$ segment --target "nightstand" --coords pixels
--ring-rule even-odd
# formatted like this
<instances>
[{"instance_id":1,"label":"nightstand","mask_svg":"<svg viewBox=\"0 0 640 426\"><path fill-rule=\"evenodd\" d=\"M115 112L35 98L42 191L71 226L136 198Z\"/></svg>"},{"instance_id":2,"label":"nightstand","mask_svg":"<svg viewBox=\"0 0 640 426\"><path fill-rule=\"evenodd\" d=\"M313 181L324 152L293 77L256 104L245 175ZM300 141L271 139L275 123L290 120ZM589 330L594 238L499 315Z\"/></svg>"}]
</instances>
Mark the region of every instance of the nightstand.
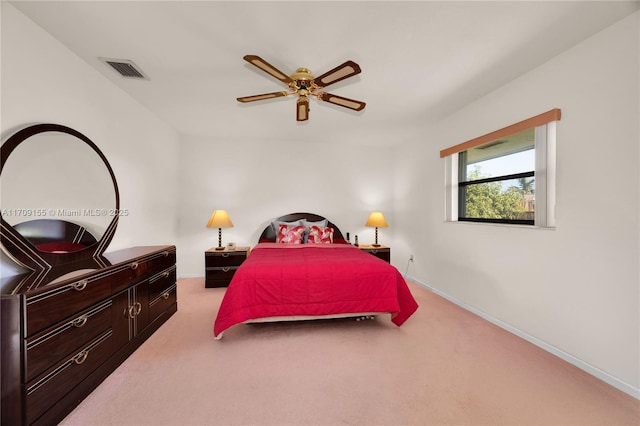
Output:
<instances>
[{"instance_id":1,"label":"nightstand","mask_svg":"<svg viewBox=\"0 0 640 426\"><path fill-rule=\"evenodd\" d=\"M236 270L244 261L249 256L250 247L237 247L233 250L229 250L225 246L224 250L218 250L211 248L205 251L205 288L224 287L228 286Z\"/></svg>"},{"instance_id":2,"label":"nightstand","mask_svg":"<svg viewBox=\"0 0 640 426\"><path fill-rule=\"evenodd\" d=\"M389 263L390 263L390 247L382 245L375 247L372 245L364 245L362 244L357 247L371 254Z\"/></svg>"}]
</instances>

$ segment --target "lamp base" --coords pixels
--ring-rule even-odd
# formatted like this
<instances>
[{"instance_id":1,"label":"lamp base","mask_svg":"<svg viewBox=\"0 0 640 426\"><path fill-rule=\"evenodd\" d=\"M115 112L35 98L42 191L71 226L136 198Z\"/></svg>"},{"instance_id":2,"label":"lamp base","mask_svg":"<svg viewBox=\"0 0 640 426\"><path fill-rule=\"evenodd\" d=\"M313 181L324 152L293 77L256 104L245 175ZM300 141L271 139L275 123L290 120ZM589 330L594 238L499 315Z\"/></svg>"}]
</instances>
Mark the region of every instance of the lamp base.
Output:
<instances>
[{"instance_id":1,"label":"lamp base","mask_svg":"<svg viewBox=\"0 0 640 426\"><path fill-rule=\"evenodd\" d=\"M226 248L222 246L218 246L220 247L215 247L215 250L223 250Z\"/></svg>"},{"instance_id":2,"label":"lamp base","mask_svg":"<svg viewBox=\"0 0 640 426\"><path fill-rule=\"evenodd\" d=\"M371 245L374 247L379 247L382 245L375 243Z\"/></svg>"}]
</instances>

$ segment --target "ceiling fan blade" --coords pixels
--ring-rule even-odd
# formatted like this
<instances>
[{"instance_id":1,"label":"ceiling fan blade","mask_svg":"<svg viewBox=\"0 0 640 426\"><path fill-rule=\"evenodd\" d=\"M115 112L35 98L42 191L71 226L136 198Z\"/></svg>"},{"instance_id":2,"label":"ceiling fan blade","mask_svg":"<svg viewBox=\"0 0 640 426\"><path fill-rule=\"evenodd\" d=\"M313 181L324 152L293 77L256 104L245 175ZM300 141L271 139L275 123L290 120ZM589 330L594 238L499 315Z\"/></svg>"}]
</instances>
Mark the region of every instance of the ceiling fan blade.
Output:
<instances>
[{"instance_id":1,"label":"ceiling fan blade","mask_svg":"<svg viewBox=\"0 0 640 426\"><path fill-rule=\"evenodd\" d=\"M309 101L307 97L308 96L300 96L297 102L297 114L296 112L297 121L304 121L308 120L309 106Z\"/></svg>"},{"instance_id":2,"label":"ceiling fan blade","mask_svg":"<svg viewBox=\"0 0 640 426\"><path fill-rule=\"evenodd\" d=\"M314 79L314 83L318 88L322 88L355 75L360 73L361 71L360 67L354 62L349 60L320 76Z\"/></svg>"},{"instance_id":3,"label":"ceiling fan blade","mask_svg":"<svg viewBox=\"0 0 640 426\"><path fill-rule=\"evenodd\" d=\"M249 96L237 98L237 101L244 103L257 101L274 98L286 96L290 94L290 92L283 91L279 92L275 92L264 94Z\"/></svg>"},{"instance_id":4,"label":"ceiling fan blade","mask_svg":"<svg viewBox=\"0 0 640 426\"><path fill-rule=\"evenodd\" d=\"M244 55L243 59L285 84L288 85L294 81L291 78L260 57L255 55Z\"/></svg>"},{"instance_id":5,"label":"ceiling fan blade","mask_svg":"<svg viewBox=\"0 0 640 426\"><path fill-rule=\"evenodd\" d=\"M327 93L322 92L317 94L318 99L327 102L344 107L357 111L359 111L365 108L366 104L365 102L350 99Z\"/></svg>"}]
</instances>

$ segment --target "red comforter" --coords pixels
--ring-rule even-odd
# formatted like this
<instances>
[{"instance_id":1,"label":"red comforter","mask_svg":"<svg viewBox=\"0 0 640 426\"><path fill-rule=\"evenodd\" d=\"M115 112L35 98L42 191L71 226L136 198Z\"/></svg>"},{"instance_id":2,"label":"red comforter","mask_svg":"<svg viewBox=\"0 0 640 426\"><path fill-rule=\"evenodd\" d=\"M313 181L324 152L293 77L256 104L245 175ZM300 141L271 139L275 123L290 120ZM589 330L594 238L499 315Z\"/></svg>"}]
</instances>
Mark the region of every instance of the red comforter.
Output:
<instances>
[{"instance_id":1,"label":"red comforter","mask_svg":"<svg viewBox=\"0 0 640 426\"><path fill-rule=\"evenodd\" d=\"M371 312L391 313L393 322L400 327L415 311L418 307L403 278L396 268L382 260L353 246L342 244L321 245L317 244L288 244L260 243L252 250L250 255L235 273L222 301L214 326L214 335L219 338L221 333L233 325L254 319L296 315L315 316Z\"/></svg>"}]
</instances>

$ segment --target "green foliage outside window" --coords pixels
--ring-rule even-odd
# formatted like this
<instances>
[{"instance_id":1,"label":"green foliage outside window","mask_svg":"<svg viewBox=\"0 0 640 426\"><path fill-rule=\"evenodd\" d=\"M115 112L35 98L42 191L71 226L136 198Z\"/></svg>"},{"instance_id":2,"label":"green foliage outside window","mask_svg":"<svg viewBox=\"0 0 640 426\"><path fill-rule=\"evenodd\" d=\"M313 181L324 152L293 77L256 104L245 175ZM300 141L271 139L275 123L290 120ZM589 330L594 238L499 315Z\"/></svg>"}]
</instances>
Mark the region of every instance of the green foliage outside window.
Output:
<instances>
[{"instance_id":1,"label":"green foliage outside window","mask_svg":"<svg viewBox=\"0 0 640 426\"><path fill-rule=\"evenodd\" d=\"M509 186L505 191L502 182L490 182L467 186L465 193L465 217L472 218L501 219L513 220L522 219L526 216L524 198L524 194L532 194L534 190L534 178L523 178L518 180L518 186ZM470 181L482 179L488 176L482 176L480 168L476 166L470 173Z\"/></svg>"}]
</instances>

